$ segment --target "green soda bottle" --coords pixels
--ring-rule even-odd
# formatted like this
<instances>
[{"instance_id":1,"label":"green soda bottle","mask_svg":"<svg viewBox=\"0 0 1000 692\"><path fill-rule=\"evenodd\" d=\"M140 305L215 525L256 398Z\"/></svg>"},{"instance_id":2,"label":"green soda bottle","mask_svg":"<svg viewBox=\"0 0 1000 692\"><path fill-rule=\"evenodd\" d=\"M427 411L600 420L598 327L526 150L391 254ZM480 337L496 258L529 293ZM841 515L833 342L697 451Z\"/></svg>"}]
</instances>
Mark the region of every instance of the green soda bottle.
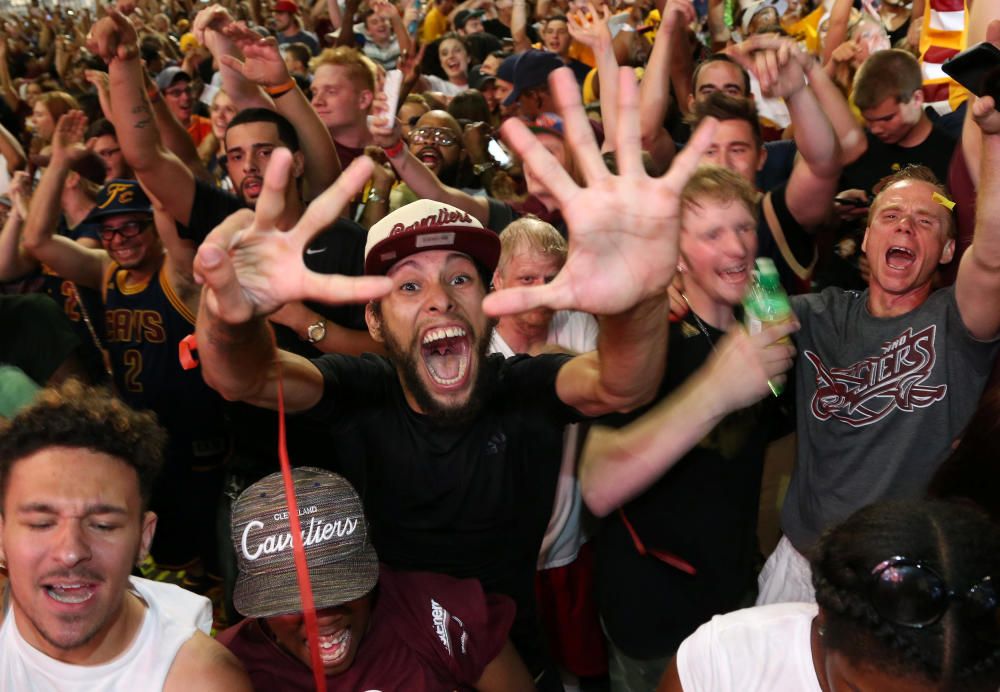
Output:
<instances>
[{"instance_id":1,"label":"green soda bottle","mask_svg":"<svg viewBox=\"0 0 1000 692\"><path fill-rule=\"evenodd\" d=\"M762 257L756 259L749 289L743 300L745 326L750 334L758 334L768 325L785 321L792 318L792 310L787 294L782 286L776 266L770 258ZM782 385L769 381L768 384L774 396L779 396L783 390ZM790 338L786 336L780 340L785 343L790 343Z\"/></svg>"}]
</instances>

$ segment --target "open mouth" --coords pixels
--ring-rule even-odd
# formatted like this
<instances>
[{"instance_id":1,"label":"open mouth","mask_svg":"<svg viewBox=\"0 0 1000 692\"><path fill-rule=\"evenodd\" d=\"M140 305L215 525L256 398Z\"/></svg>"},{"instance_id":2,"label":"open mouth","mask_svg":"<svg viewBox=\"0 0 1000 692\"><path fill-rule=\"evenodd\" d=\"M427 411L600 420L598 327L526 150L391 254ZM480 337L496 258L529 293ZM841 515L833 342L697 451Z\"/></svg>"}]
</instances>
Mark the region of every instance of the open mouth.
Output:
<instances>
[{"instance_id":1,"label":"open mouth","mask_svg":"<svg viewBox=\"0 0 1000 692\"><path fill-rule=\"evenodd\" d=\"M906 269L915 263L916 259L915 253L910 249L898 246L891 246L886 253L886 263L890 268L899 270Z\"/></svg>"},{"instance_id":2,"label":"open mouth","mask_svg":"<svg viewBox=\"0 0 1000 692\"><path fill-rule=\"evenodd\" d=\"M320 654L321 660L325 666L336 666L344 660L350 648L351 636L351 630L346 628L337 632L326 634L320 634L318 638ZM308 648L308 641L306 645Z\"/></svg>"},{"instance_id":3,"label":"open mouth","mask_svg":"<svg viewBox=\"0 0 1000 692\"><path fill-rule=\"evenodd\" d=\"M465 329L459 325L431 329L422 337L421 352L425 367L430 377L437 386L447 388L461 386L467 378L470 360L470 343Z\"/></svg>"},{"instance_id":4,"label":"open mouth","mask_svg":"<svg viewBox=\"0 0 1000 692\"><path fill-rule=\"evenodd\" d=\"M425 147L418 152L417 158L428 167L434 167L441 161L441 157L437 150L429 147Z\"/></svg>"},{"instance_id":5,"label":"open mouth","mask_svg":"<svg viewBox=\"0 0 1000 692\"><path fill-rule=\"evenodd\" d=\"M724 282L734 284L741 284L746 282L749 277L748 266L745 262L741 264L727 267L717 272Z\"/></svg>"},{"instance_id":6,"label":"open mouth","mask_svg":"<svg viewBox=\"0 0 1000 692\"><path fill-rule=\"evenodd\" d=\"M245 197L254 198L260 195L262 187L262 179L256 176L245 178L241 186Z\"/></svg>"},{"instance_id":7,"label":"open mouth","mask_svg":"<svg viewBox=\"0 0 1000 692\"><path fill-rule=\"evenodd\" d=\"M47 595L53 600L61 604L70 605L77 605L88 601L94 596L96 589L94 584L77 583L76 584L45 585L44 589Z\"/></svg>"}]
</instances>

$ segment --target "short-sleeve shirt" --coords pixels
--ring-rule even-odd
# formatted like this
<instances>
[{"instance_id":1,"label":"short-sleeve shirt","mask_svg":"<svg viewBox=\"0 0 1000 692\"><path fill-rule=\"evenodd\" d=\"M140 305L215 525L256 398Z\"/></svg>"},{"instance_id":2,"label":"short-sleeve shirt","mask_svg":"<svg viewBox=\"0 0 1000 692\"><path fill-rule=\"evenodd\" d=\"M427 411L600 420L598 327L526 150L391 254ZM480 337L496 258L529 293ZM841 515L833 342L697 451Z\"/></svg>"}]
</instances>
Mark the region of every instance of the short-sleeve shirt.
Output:
<instances>
[{"instance_id":1,"label":"short-sleeve shirt","mask_svg":"<svg viewBox=\"0 0 1000 692\"><path fill-rule=\"evenodd\" d=\"M842 174L841 189L861 189L873 198L873 188L885 177L911 164L920 164L929 167L940 181L946 181L950 161L956 142L938 127L934 127L924 141L914 147L903 147L896 144L888 144L883 142L869 132L866 132L868 147L865 153L858 159L845 167Z\"/></svg>"},{"instance_id":2,"label":"short-sleeve shirt","mask_svg":"<svg viewBox=\"0 0 1000 692\"><path fill-rule=\"evenodd\" d=\"M782 529L799 552L807 551L825 530L866 505L879 500L923 497L930 479L971 417L991 370L999 342L981 342L969 334L959 313L953 286L933 292L920 307L897 317L877 318L868 311L868 293L829 288L820 293L793 297L792 306L802 327L795 336L798 353L796 381L798 445L797 462L782 511Z\"/></svg>"},{"instance_id":3,"label":"short-sleeve shirt","mask_svg":"<svg viewBox=\"0 0 1000 692\"><path fill-rule=\"evenodd\" d=\"M681 644L677 654L677 668L684 692L769 692L783 690L802 692L820 692L811 651L811 624L818 611L816 604L784 603L740 610L714 617Z\"/></svg>"},{"instance_id":4,"label":"short-sleeve shirt","mask_svg":"<svg viewBox=\"0 0 1000 692\"><path fill-rule=\"evenodd\" d=\"M405 690L415 692L447 692L475 687L486 666L502 651L514 614L514 604L508 597L485 594L477 580L456 580L439 574L394 572L382 565L369 628L359 644L355 660L345 672L326 678L330 690ZM229 648L243 664L256 690L314 690L312 669L279 647L257 619L247 619L219 635L218 640Z\"/></svg>"},{"instance_id":5,"label":"short-sleeve shirt","mask_svg":"<svg viewBox=\"0 0 1000 692\"><path fill-rule=\"evenodd\" d=\"M409 408L395 368L389 359L369 354L358 357L329 354L313 361L324 377L325 391L320 403L305 415L329 428L337 436L340 449L350 448L360 466L343 470L362 496L379 558L395 569L435 571L459 578L478 577L488 593L507 593L518 604L518 619L511 637L531 669L531 650L538 646L534 607L533 577L539 549L552 509L560 463L564 425L579 420L579 413L559 400L554 384L559 370L571 357L554 354L515 357L489 356L480 362L483 380L482 409L467 423L446 426Z\"/></svg>"}]
</instances>

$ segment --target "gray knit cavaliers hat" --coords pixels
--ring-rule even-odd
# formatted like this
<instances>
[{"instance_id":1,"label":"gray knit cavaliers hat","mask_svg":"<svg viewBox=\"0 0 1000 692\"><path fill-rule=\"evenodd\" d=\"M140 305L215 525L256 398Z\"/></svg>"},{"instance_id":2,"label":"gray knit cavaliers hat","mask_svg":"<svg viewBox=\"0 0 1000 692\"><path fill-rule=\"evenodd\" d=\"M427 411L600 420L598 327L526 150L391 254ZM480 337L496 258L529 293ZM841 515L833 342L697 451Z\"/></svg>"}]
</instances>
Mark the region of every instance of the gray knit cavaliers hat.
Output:
<instances>
[{"instance_id":1,"label":"gray knit cavaliers hat","mask_svg":"<svg viewBox=\"0 0 1000 692\"><path fill-rule=\"evenodd\" d=\"M292 470L299 516L312 589L316 608L326 608L357 599L369 593L375 586L378 576L378 560L370 539L361 501L353 487L341 476L318 468L300 467ZM265 617L302 611L282 475L278 471L247 488L233 504L231 530L239 571L234 592L234 605L239 612L248 617Z\"/></svg>"}]
</instances>

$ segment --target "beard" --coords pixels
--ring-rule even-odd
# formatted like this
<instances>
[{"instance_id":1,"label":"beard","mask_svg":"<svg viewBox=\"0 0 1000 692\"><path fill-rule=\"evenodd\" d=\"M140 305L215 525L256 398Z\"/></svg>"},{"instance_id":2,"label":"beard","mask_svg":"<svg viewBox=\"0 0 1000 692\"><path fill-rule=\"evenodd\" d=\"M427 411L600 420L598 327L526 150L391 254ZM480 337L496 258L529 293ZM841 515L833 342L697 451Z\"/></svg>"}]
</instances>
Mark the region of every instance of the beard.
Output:
<instances>
[{"instance_id":1,"label":"beard","mask_svg":"<svg viewBox=\"0 0 1000 692\"><path fill-rule=\"evenodd\" d=\"M421 376L420 346L417 342L418 337L414 336L408 348L404 347L387 328L382 330L389 359L394 363L404 388L411 393L418 406L435 427L458 427L472 422L480 413L494 386L493 379L489 377L484 366L495 321L491 320L482 334L476 334L476 339L470 346L470 364L476 363L476 376L467 400L459 404L450 404L437 400ZM476 333L466 322L466 330L468 334Z\"/></svg>"}]
</instances>

